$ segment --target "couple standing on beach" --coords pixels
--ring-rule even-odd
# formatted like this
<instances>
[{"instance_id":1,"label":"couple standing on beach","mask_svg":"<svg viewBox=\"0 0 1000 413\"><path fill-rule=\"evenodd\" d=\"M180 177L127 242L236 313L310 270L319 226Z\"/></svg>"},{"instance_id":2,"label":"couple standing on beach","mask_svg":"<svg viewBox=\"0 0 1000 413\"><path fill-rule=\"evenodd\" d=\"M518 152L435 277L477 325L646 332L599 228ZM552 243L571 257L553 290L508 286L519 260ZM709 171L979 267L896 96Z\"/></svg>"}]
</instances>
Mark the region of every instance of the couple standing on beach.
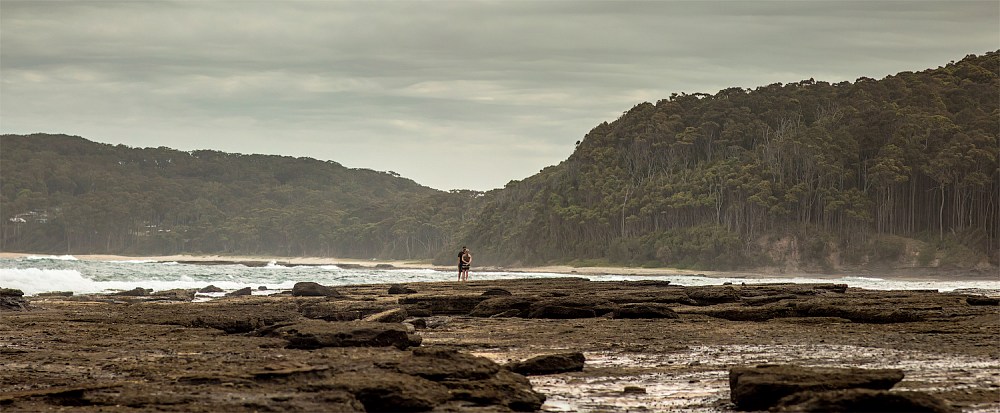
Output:
<instances>
[{"instance_id":1,"label":"couple standing on beach","mask_svg":"<svg viewBox=\"0 0 1000 413\"><path fill-rule=\"evenodd\" d=\"M458 255L458 281L468 281L468 272L471 266L472 258L471 253L467 247L463 246L461 250Z\"/></svg>"}]
</instances>

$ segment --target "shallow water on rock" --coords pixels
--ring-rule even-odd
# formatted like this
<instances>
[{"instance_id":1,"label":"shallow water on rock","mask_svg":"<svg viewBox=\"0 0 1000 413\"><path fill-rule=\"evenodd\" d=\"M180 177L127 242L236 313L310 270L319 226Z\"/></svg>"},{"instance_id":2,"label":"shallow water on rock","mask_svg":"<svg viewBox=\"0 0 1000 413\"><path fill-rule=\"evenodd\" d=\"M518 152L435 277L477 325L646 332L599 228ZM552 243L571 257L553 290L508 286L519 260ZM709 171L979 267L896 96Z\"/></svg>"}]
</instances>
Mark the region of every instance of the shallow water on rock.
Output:
<instances>
[{"instance_id":1,"label":"shallow water on rock","mask_svg":"<svg viewBox=\"0 0 1000 413\"><path fill-rule=\"evenodd\" d=\"M729 400L728 371L730 367L773 363L831 367L896 368L904 370L905 378L893 389L927 391L954 391L1000 387L1000 368L997 360L970 357L843 345L732 345L728 346L693 346L662 354L632 353L624 351L585 353L587 361L583 372L528 377L535 389L548 397L542 409L547 412L599 412L614 411L637 412L677 410L696 412L732 411L733 407ZM538 354L512 354L490 349L476 354L504 363L511 358L524 359ZM967 412L996 412L999 404L963 410ZM638 390L626 393L625 388L630 386L645 389L645 394Z\"/></svg>"}]
</instances>

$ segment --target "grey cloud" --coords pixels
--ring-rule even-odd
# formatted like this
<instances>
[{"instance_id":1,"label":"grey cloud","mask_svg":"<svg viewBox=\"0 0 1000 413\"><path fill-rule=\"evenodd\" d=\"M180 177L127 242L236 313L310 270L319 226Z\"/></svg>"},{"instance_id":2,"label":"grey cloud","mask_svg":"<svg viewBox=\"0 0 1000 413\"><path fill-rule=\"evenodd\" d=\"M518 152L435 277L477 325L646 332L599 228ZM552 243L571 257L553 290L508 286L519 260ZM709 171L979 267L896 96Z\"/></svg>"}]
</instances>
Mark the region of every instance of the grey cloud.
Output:
<instances>
[{"instance_id":1,"label":"grey cloud","mask_svg":"<svg viewBox=\"0 0 1000 413\"><path fill-rule=\"evenodd\" d=\"M1000 5L994 1L811 2L578 1L461 2L457 1L301 2L25 2L4 0L0 5L1 130L6 133L45 131L79 134L98 141L185 149L208 148L241 152L274 153L330 159L352 166L395 171L432 187L491 189L565 159L584 132L644 100L655 101L676 92L714 92L730 86L752 87L811 78L834 81L883 76L905 70L919 70L1000 47Z\"/></svg>"}]
</instances>

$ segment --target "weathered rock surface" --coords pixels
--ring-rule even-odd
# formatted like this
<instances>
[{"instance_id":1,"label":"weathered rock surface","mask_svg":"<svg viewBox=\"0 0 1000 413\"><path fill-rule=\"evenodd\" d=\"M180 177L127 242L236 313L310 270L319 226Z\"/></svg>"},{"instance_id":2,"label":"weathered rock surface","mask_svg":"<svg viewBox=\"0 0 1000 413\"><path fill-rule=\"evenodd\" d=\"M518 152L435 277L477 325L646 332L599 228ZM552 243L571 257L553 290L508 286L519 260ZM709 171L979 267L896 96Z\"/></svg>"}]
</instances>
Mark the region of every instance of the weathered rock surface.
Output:
<instances>
[{"instance_id":1,"label":"weathered rock surface","mask_svg":"<svg viewBox=\"0 0 1000 413\"><path fill-rule=\"evenodd\" d=\"M395 284L390 286L388 290L388 294L394 295L407 294L414 294L418 292L418 291L401 284Z\"/></svg>"},{"instance_id":2,"label":"weathered rock surface","mask_svg":"<svg viewBox=\"0 0 1000 413\"><path fill-rule=\"evenodd\" d=\"M533 390L529 381L523 376L501 368L495 376L488 380L473 380L451 381L447 383L454 399L470 402L474 405L485 406L500 406L515 411L524 411L531 412L539 410L546 400L546 396ZM466 407L462 410L474 410L470 407Z\"/></svg>"},{"instance_id":3,"label":"weathered rock surface","mask_svg":"<svg viewBox=\"0 0 1000 413\"><path fill-rule=\"evenodd\" d=\"M0 288L0 310L17 311L25 310L27 308L28 304L27 300L23 297L23 293L21 290L5 288Z\"/></svg>"},{"instance_id":4,"label":"weathered rock surface","mask_svg":"<svg viewBox=\"0 0 1000 413\"><path fill-rule=\"evenodd\" d=\"M510 363L505 367L512 371L526 376L537 375L544 375L578 371L583 370L585 362L585 356L579 352L573 352L538 356L523 361Z\"/></svg>"},{"instance_id":5,"label":"weathered rock surface","mask_svg":"<svg viewBox=\"0 0 1000 413\"><path fill-rule=\"evenodd\" d=\"M531 306L537 299L526 297L512 297L501 296L499 297L491 298L482 301L468 314L475 317L490 317L504 314L508 317L515 316L522 317L526 317Z\"/></svg>"},{"instance_id":6,"label":"weathered rock surface","mask_svg":"<svg viewBox=\"0 0 1000 413\"><path fill-rule=\"evenodd\" d=\"M402 323L408 316L406 310L403 308L395 308L370 315L364 318L363 321L369 322L392 323Z\"/></svg>"},{"instance_id":7,"label":"weathered rock surface","mask_svg":"<svg viewBox=\"0 0 1000 413\"><path fill-rule=\"evenodd\" d=\"M651 411L677 410L730 411L728 384L709 371L725 369L742 359L838 366L858 363L894 367L898 359L879 355L905 354L908 368L919 369L906 384L905 392L925 391L957 410L991 411L1000 406L1000 391L995 376L974 364L957 369L943 360L985 362L999 358L1000 325L995 306L969 304L969 294L922 291L868 291L835 284L784 284L687 287L649 280L634 282L591 282L577 278L414 283L410 286L421 292L404 297L386 294L389 285L338 286L341 297L279 295L226 298L197 303L172 300L168 291L137 297L92 294L38 299L27 311L7 311L0 318L0 358L9 359L0 383L0 411L184 411L200 413L222 411L367 411L413 409L446 412L498 412L538 410L546 397L534 391L525 377L481 358L509 364L538 354L580 352L594 356L585 369L567 374L578 383L602 383L597 390L586 385L544 386L558 405L579 411L625 410L629 406L648 405ZM640 384L623 378L664 372L719 398L693 399L661 394L655 387L623 393L622 389ZM550 304L586 313L587 319L527 318L531 310ZM673 310L679 319L613 318L617 311L647 307ZM402 307L412 317L401 323L322 321L355 320ZM786 410L811 409L804 398ZM482 295L493 288L513 293L509 296ZM372 339L388 329L395 340ZM824 396L814 403L836 407ZM426 348L412 345L417 336ZM541 379L559 381L559 375Z\"/></svg>"},{"instance_id":8,"label":"weathered rock surface","mask_svg":"<svg viewBox=\"0 0 1000 413\"><path fill-rule=\"evenodd\" d=\"M623 305L613 312L613 318L619 319L626 318L648 319L667 318L679 318L676 312L671 309L669 305L658 303L633 303Z\"/></svg>"},{"instance_id":9,"label":"weathered rock surface","mask_svg":"<svg viewBox=\"0 0 1000 413\"><path fill-rule=\"evenodd\" d=\"M218 293L223 292L225 291L221 288L217 287L213 285L209 285L205 287L204 287L197 291L200 293Z\"/></svg>"},{"instance_id":10,"label":"weathered rock surface","mask_svg":"<svg viewBox=\"0 0 1000 413\"><path fill-rule=\"evenodd\" d=\"M413 348L412 356L396 362L378 363L379 367L390 369L405 374L422 377L434 381L453 381L486 379L496 374L500 369L499 365L488 359L458 352L452 348Z\"/></svg>"},{"instance_id":11,"label":"weathered rock surface","mask_svg":"<svg viewBox=\"0 0 1000 413\"><path fill-rule=\"evenodd\" d=\"M741 299L734 287L730 286L717 287L713 286L711 287L692 287L685 290L689 298L693 299L699 305L705 306L723 303L735 302Z\"/></svg>"},{"instance_id":12,"label":"weathered rock surface","mask_svg":"<svg viewBox=\"0 0 1000 413\"><path fill-rule=\"evenodd\" d=\"M874 412L885 413L952 413L956 411L948 403L937 397L926 393L913 391L895 391L860 389L849 389L833 391L808 391L797 393L782 399L772 411L780 412L831 413Z\"/></svg>"},{"instance_id":13,"label":"weathered rock surface","mask_svg":"<svg viewBox=\"0 0 1000 413\"><path fill-rule=\"evenodd\" d=\"M287 341L287 348L302 349L316 349L328 347L384 347L391 346L401 349L420 345L420 337L409 335L405 326L399 324L376 323L359 321L351 322L331 322L309 319L282 326L269 330L268 335L281 338Z\"/></svg>"},{"instance_id":14,"label":"weathered rock surface","mask_svg":"<svg viewBox=\"0 0 1000 413\"><path fill-rule=\"evenodd\" d=\"M533 312L538 309L545 307L566 307L592 311L596 316L600 316L611 313L616 310L619 306L604 297L587 294L574 294L563 297L542 299L533 304L529 312ZM535 318L561 318L559 317L532 317ZM579 317L569 317L573 319Z\"/></svg>"},{"instance_id":15,"label":"weathered rock surface","mask_svg":"<svg viewBox=\"0 0 1000 413\"><path fill-rule=\"evenodd\" d=\"M40 298L45 297L70 297L75 294L71 291L51 291L35 294L35 296Z\"/></svg>"},{"instance_id":16,"label":"weathered rock surface","mask_svg":"<svg viewBox=\"0 0 1000 413\"><path fill-rule=\"evenodd\" d=\"M346 306L338 303L322 301L323 302L311 302L301 303L299 310L304 317L329 321L347 321L358 320L364 317L364 312L360 309L347 308Z\"/></svg>"},{"instance_id":17,"label":"weathered rock surface","mask_svg":"<svg viewBox=\"0 0 1000 413\"><path fill-rule=\"evenodd\" d=\"M298 282L293 286L292 295L298 297L313 297L317 296L328 297L341 297L341 294L333 288L328 286L324 286L314 282Z\"/></svg>"},{"instance_id":18,"label":"weathered rock surface","mask_svg":"<svg viewBox=\"0 0 1000 413\"><path fill-rule=\"evenodd\" d=\"M509 296L514 295L509 291L504 289L498 288L490 288L482 293L483 296Z\"/></svg>"},{"instance_id":19,"label":"weathered rock surface","mask_svg":"<svg viewBox=\"0 0 1000 413\"><path fill-rule=\"evenodd\" d=\"M141 287L137 287L127 291L122 291L111 294L117 296L130 297L136 297L145 296L149 295L152 291L151 289L146 289Z\"/></svg>"},{"instance_id":20,"label":"weathered rock surface","mask_svg":"<svg viewBox=\"0 0 1000 413\"><path fill-rule=\"evenodd\" d=\"M227 297L232 297L251 296L252 294L252 289L249 287L244 287L244 288L236 290L226 294Z\"/></svg>"},{"instance_id":21,"label":"weathered rock surface","mask_svg":"<svg viewBox=\"0 0 1000 413\"><path fill-rule=\"evenodd\" d=\"M345 372L314 384L314 388L326 390L330 389L346 391L351 394L364 405L365 412L407 412L428 411L450 399L449 391L444 385L419 377L399 373L383 372L376 374L366 374L362 372Z\"/></svg>"},{"instance_id":22,"label":"weathered rock surface","mask_svg":"<svg viewBox=\"0 0 1000 413\"><path fill-rule=\"evenodd\" d=\"M737 367L730 369L729 378L732 402L741 410L764 410L776 405L781 398L803 391L834 390L860 388L878 390L888 390L904 378L903 371L896 369L868 369L846 368L806 367L790 365L764 365L755 367Z\"/></svg>"},{"instance_id":23,"label":"weathered rock surface","mask_svg":"<svg viewBox=\"0 0 1000 413\"><path fill-rule=\"evenodd\" d=\"M966 301L969 305L982 306L995 306L1000 305L1000 297L973 296L967 296Z\"/></svg>"},{"instance_id":24,"label":"weathered rock surface","mask_svg":"<svg viewBox=\"0 0 1000 413\"><path fill-rule=\"evenodd\" d=\"M560 305L548 304L533 304L530 309L527 316L529 318L552 319L568 319L593 318L597 316L596 312L592 309L572 307Z\"/></svg>"},{"instance_id":25,"label":"weathered rock surface","mask_svg":"<svg viewBox=\"0 0 1000 413\"><path fill-rule=\"evenodd\" d=\"M469 313L481 302L491 297L485 297L480 294L474 295L416 295L400 298L398 302L406 307L412 314L414 310L425 310L430 312L435 315L465 315Z\"/></svg>"},{"instance_id":26,"label":"weathered rock surface","mask_svg":"<svg viewBox=\"0 0 1000 413\"><path fill-rule=\"evenodd\" d=\"M196 290L192 289L170 289L172 290L156 291L150 295L157 299L173 301L193 301L196 295Z\"/></svg>"}]
</instances>

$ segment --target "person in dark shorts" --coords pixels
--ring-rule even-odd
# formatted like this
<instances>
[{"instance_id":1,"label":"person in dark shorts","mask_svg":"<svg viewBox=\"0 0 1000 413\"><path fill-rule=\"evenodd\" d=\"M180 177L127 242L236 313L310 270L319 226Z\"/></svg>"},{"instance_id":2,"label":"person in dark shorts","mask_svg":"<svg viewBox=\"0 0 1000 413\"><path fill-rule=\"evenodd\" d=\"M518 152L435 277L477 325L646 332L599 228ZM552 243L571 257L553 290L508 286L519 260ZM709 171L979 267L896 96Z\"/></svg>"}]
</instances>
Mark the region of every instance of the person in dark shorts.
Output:
<instances>
[{"instance_id":1,"label":"person in dark shorts","mask_svg":"<svg viewBox=\"0 0 1000 413\"><path fill-rule=\"evenodd\" d=\"M463 246L461 250L458 255L458 281L468 281L468 272L471 266L472 257L471 253L467 247Z\"/></svg>"}]
</instances>

